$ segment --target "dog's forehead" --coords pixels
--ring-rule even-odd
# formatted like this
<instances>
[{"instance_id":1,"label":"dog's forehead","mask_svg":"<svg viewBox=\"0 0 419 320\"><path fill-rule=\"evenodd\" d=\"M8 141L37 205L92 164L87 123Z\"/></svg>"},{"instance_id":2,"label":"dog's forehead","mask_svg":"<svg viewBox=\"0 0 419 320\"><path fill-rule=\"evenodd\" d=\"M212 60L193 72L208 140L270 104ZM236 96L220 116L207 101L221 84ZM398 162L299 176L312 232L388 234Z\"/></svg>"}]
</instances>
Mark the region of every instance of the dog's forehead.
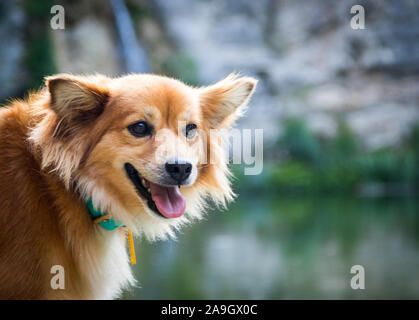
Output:
<instances>
[{"instance_id":1,"label":"dog's forehead","mask_svg":"<svg viewBox=\"0 0 419 320\"><path fill-rule=\"evenodd\" d=\"M199 117L199 98L196 90L174 79L151 75L131 75L114 80L110 87L115 97L120 100L134 112L140 112L151 118L175 118L187 121Z\"/></svg>"}]
</instances>

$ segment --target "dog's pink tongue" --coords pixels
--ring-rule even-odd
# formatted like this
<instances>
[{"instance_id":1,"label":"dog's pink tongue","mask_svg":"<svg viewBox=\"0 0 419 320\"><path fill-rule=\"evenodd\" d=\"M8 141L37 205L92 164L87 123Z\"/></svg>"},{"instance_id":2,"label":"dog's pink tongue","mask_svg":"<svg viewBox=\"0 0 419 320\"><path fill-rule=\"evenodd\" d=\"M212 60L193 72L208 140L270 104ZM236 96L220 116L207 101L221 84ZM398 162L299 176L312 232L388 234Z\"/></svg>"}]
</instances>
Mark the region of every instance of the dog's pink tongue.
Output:
<instances>
[{"instance_id":1,"label":"dog's pink tongue","mask_svg":"<svg viewBox=\"0 0 419 320\"><path fill-rule=\"evenodd\" d=\"M163 215L168 218L175 218L180 217L184 213L186 206L186 202L180 191L178 186L169 187L161 186L151 182L150 182L150 189L152 197L159 211Z\"/></svg>"}]
</instances>

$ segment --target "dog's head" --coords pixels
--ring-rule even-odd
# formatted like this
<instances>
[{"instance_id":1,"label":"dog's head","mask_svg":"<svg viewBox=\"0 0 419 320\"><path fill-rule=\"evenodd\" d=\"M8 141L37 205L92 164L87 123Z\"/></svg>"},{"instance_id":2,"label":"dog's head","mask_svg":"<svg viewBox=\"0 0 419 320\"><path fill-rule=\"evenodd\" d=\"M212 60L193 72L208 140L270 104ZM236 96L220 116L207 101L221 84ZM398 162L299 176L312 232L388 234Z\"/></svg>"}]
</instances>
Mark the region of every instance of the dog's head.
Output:
<instances>
[{"instance_id":1,"label":"dog's head","mask_svg":"<svg viewBox=\"0 0 419 320\"><path fill-rule=\"evenodd\" d=\"M194 217L199 218L204 208L204 199L208 197L218 204L223 204L233 196L228 178L229 174L225 157L219 139L214 139L213 130L229 127L240 114L254 90L256 82L253 78L231 76L209 87L194 88L174 79L152 75L130 75L113 79L99 75L88 77L62 74L47 78L47 103L43 104L41 121L33 128L30 138L41 150L43 168L56 170L67 187L79 192L84 199L92 198L94 205L122 222L135 231L144 233L149 238L163 237L174 228Z\"/></svg>"}]
</instances>

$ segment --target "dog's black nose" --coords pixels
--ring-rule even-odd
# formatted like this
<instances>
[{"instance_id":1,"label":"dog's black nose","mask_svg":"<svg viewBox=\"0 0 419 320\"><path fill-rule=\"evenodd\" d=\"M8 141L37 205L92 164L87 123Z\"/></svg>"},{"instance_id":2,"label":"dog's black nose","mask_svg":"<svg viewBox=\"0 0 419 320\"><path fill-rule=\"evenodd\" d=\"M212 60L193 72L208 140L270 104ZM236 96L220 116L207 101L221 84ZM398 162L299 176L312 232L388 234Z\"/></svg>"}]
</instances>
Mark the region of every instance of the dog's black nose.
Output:
<instances>
[{"instance_id":1,"label":"dog's black nose","mask_svg":"<svg viewBox=\"0 0 419 320\"><path fill-rule=\"evenodd\" d=\"M190 176L192 169L192 164L188 162L178 163L176 160L176 163L166 163L165 166L166 170L173 179L179 184L183 182Z\"/></svg>"}]
</instances>

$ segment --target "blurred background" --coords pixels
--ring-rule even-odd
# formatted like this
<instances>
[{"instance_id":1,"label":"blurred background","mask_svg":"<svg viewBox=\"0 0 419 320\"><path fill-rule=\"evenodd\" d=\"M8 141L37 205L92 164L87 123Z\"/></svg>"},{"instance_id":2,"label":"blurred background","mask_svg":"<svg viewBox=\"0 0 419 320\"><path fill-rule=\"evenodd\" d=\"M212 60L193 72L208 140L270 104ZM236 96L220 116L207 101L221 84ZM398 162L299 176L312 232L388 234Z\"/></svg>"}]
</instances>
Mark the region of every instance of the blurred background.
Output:
<instances>
[{"instance_id":1,"label":"blurred background","mask_svg":"<svg viewBox=\"0 0 419 320\"><path fill-rule=\"evenodd\" d=\"M176 240L148 244L145 240L136 242L138 262L134 269L140 286L125 293L125 299L208 299L419 298L419 2L412 0L393 1L275 0L101 0L81 1L1 0L0 5L0 102L4 105L10 97L24 97L28 91L42 86L44 76L59 72L98 73L115 76L128 72L153 72L178 78L192 85L205 85L217 81L233 71L256 77L260 81L246 117L240 120L239 128L264 128L264 170L260 176L243 176L243 166L231 165L235 175L234 188L240 196L225 212L212 211L203 222L184 228ZM360 3L365 9L365 30L352 30L350 7ZM50 25L52 5L61 4L65 10L65 30L53 30ZM365 290L353 290L350 286L352 265L362 265L365 269Z\"/></svg>"}]
</instances>

